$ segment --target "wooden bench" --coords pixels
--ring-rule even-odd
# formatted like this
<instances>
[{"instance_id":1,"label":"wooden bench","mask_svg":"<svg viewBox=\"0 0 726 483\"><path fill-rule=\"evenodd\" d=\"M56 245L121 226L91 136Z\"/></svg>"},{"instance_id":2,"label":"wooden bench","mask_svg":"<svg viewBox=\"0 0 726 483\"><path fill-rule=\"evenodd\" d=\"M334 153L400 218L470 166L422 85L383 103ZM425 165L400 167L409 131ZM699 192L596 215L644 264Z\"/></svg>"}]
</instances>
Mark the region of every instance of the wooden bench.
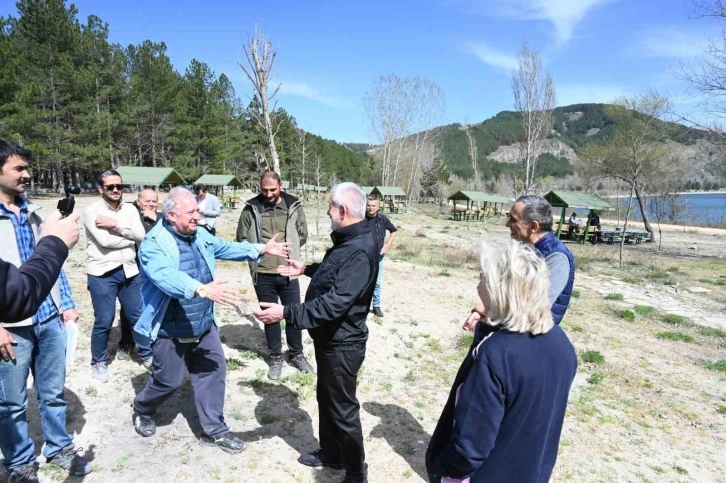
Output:
<instances>
[{"instance_id":1,"label":"wooden bench","mask_svg":"<svg viewBox=\"0 0 726 483\"><path fill-rule=\"evenodd\" d=\"M602 236L605 243L609 244L613 244L614 242L618 242L622 241L622 236L620 232L603 232Z\"/></svg>"}]
</instances>

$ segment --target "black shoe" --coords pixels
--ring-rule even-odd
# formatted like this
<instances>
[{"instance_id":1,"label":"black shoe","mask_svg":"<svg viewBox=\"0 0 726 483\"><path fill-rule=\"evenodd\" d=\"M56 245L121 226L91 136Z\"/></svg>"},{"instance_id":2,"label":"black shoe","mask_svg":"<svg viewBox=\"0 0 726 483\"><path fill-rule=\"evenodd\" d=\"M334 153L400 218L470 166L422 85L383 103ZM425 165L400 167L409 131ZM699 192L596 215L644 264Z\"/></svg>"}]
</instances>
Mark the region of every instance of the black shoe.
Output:
<instances>
[{"instance_id":1,"label":"black shoe","mask_svg":"<svg viewBox=\"0 0 726 483\"><path fill-rule=\"evenodd\" d=\"M367 477L368 463L364 463L364 473L362 476L358 476L354 477L346 475L346 476L342 481L341 483L366 483L368 482Z\"/></svg>"},{"instance_id":2,"label":"black shoe","mask_svg":"<svg viewBox=\"0 0 726 483\"><path fill-rule=\"evenodd\" d=\"M47 458L47 462L57 465L68 471L70 476L83 476L92 472L93 470L92 464L79 454L84 448L75 448L75 444L71 443L54 456Z\"/></svg>"},{"instance_id":3,"label":"black shoe","mask_svg":"<svg viewBox=\"0 0 726 483\"><path fill-rule=\"evenodd\" d=\"M136 432L143 437L149 437L154 435L156 430L156 425L150 416L146 416L138 414L134 411L132 419Z\"/></svg>"},{"instance_id":4,"label":"black shoe","mask_svg":"<svg viewBox=\"0 0 726 483\"><path fill-rule=\"evenodd\" d=\"M384 314L380 308L381 307L374 307L372 308L372 312L376 317L383 318L384 316Z\"/></svg>"},{"instance_id":5,"label":"black shoe","mask_svg":"<svg viewBox=\"0 0 726 483\"><path fill-rule=\"evenodd\" d=\"M238 438L230 433L228 433L222 436L214 437L203 435L200 439L200 445L208 447L217 447L226 452L234 454L242 452L245 446L243 442Z\"/></svg>"},{"instance_id":6,"label":"black shoe","mask_svg":"<svg viewBox=\"0 0 726 483\"><path fill-rule=\"evenodd\" d=\"M343 469L342 463L334 462L327 462L320 459L321 448L310 453L302 454L297 460L302 464L311 467L325 467L338 470Z\"/></svg>"},{"instance_id":7,"label":"black shoe","mask_svg":"<svg viewBox=\"0 0 726 483\"><path fill-rule=\"evenodd\" d=\"M267 375L269 379L273 380L277 380L280 376L282 371L283 365L283 359L282 355L278 356L271 356L269 359L269 369Z\"/></svg>"},{"instance_id":8,"label":"black shoe","mask_svg":"<svg viewBox=\"0 0 726 483\"><path fill-rule=\"evenodd\" d=\"M11 483L40 483L37 474L38 469L37 467L37 463L31 463L33 464L24 465L16 468L11 471L9 475L8 482Z\"/></svg>"},{"instance_id":9,"label":"black shoe","mask_svg":"<svg viewBox=\"0 0 726 483\"><path fill-rule=\"evenodd\" d=\"M315 374L315 371L308 361L305 357L301 352L300 354L294 356L290 358L290 364L294 367L299 371L303 373L310 373Z\"/></svg>"}]
</instances>

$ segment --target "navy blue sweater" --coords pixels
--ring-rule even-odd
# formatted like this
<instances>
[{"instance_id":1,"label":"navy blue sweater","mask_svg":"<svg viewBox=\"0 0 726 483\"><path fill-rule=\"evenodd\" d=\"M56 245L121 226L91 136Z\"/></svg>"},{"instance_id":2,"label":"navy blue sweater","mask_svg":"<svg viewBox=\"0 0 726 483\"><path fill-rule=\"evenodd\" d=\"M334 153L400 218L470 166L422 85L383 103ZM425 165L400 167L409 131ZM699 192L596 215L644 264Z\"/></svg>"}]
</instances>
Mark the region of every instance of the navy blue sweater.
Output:
<instances>
[{"instance_id":1,"label":"navy blue sweater","mask_svg":"<svg viewBox=\"0 0 726 483\"><path fill-rule=\"evenodd\" d=\"M555 464L570 387L576 373L577 361L574 349L566 335L557 325L546 334L537 336L492 329L479 347L475 358L470 350L457 375L448 400L431 440L426 457L427 468L432 475L460 478L471 477L471 483L522 482L548 482ZM458 404L455 404L457 388L462 384Z\"/></svg>"}]
</instances>

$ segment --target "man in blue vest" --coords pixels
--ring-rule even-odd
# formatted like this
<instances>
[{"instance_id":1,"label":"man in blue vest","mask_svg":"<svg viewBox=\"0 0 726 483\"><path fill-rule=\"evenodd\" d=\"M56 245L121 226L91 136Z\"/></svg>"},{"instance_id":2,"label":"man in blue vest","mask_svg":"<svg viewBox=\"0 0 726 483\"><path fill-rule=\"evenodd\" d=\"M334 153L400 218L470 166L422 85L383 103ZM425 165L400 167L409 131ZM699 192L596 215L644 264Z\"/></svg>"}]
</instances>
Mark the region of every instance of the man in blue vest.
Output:
<instances>
[{"instance_id":1,"label":"man in blue vest","mask_svg":"<svg viewBox=\"0 0 726 483\"><path fill-rule=\"evenodd\" d=\"M575 263L573 255L552 231L553 221L552 207L542 196L530 194L518 197L507 216L506 226L510 229L512 239L533 245L541 256L544 257L549 271L550 286L548 296L554 322L559 325L567 310L574 285L575 271ZM465 329L472 330L481 317L485 315L481 304L472 310L472 314L463 325Z\"/></svg>"},{"instance_id":2,"label":"man in blue vest","mask_svg":"<svg viewBox=\"0 0 726 483\"><path fill-rule=\"evenodd\" d=\"M187 371L190 375L200 423L204 433L199 441L202 445L216 447L230 453L237 453L243 450L244 444L229 431L223 416L225 393L226 361L218 331L214 308L215 304L232 305L238 300L235 291L224 286L225 281L215 280L215 260L258 261L265 255L286 257L290 253L289 243L278 243L275 235L265 244L233 243L214 236L206 230L198 230L200 214L197 202L192 193L183 188L174 188L163 204L164 220L153 227L141 243L139 250L141 281L142 314L134 328L136 340L145 346L151 346L153 353L153 373L149 378L145 388L135 397L133 420L136 432L144 437L153 436L156 428L152 416L183 382Z\"/></svg>"}]
</instances>

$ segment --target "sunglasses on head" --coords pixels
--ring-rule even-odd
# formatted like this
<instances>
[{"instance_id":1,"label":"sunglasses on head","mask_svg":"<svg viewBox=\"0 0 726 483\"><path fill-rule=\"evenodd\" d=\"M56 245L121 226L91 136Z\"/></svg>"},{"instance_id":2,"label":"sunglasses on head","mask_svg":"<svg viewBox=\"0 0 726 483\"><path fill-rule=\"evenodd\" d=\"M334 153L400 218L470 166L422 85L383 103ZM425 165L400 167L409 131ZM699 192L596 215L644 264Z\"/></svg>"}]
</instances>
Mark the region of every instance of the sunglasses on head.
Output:
<instances>
[{"instance_id":1,"label":"sunglasses on head","mask_svg":"<svg viewBox=\"0 0 726 483\"><path fill-rule=\"evenodd\" d=\"M107 185L104 185L104 188L109 191L115 191L113 190L122 191L123 189L123 185L121 184L111 184Z\"/></svg>"}]
</instances>

